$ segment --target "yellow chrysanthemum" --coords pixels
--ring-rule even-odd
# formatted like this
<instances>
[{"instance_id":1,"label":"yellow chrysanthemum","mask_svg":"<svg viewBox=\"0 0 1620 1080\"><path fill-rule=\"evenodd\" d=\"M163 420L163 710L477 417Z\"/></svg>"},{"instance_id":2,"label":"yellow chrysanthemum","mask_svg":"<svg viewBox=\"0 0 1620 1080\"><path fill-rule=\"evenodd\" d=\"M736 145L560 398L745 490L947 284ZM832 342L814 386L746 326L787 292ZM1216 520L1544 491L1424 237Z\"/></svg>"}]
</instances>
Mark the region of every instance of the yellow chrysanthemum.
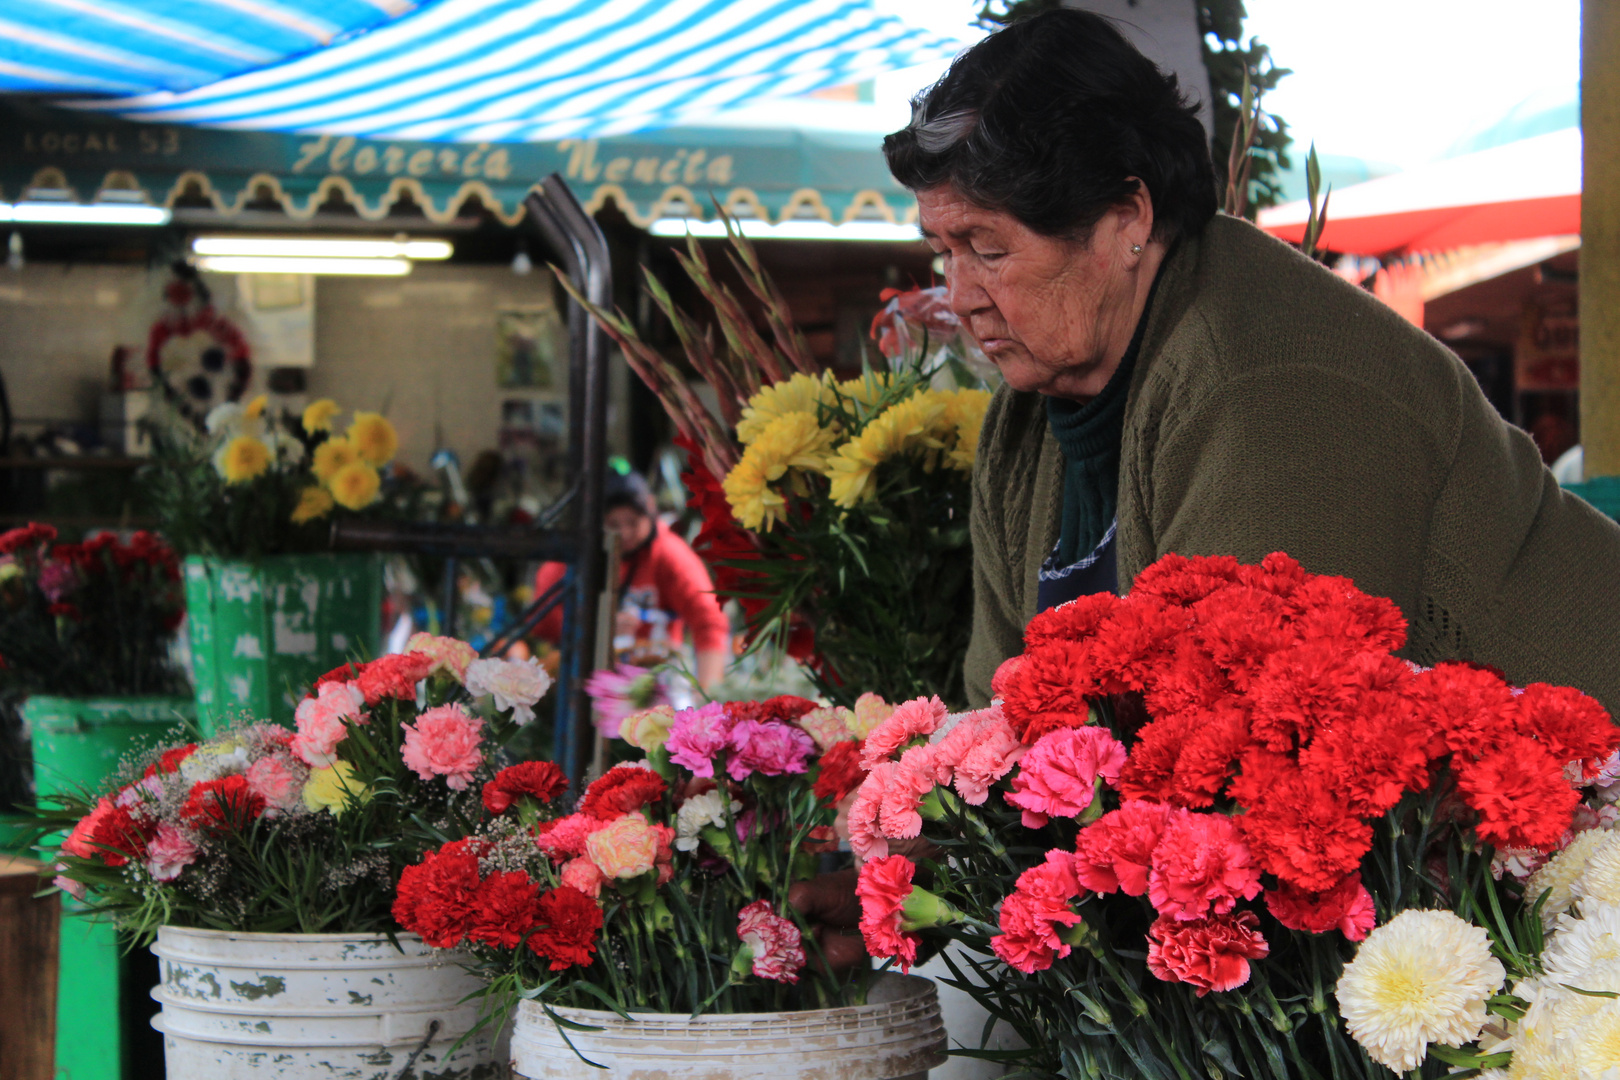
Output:
<instances>
[{"instance_id":1,"label":"yellow chrysanthemum","mask_svg":"<svg viewBox=\"0 0 1620 1080\"><path fill-rule=\"evenodd\" d=\"M764 426L738 463L726 476L722 485L734 515L745 528L768 531L785 512L785 498L770 487L790 469L797 468L820 472L826 465L834 433L821 427L814 415L804 412L790 412L777 417Z\"/></svg>"},{"instance_id":2,"label":"yellow chrysanthemum","mask_svg":"<svg viewBox=\"0 0 1620 1080\"><path fill-rule=\"evenodd\" d=\"M368 801L369 793L355 776L353 767L347 762L338 759L330 768L313 768L302 793L306 808L312 812L326 810L335 816L340 816L350 804Z\"/></svg>"},{"instance_id":3,"label":"yellow chrysanthemum","mask_svg":"<svg viewBox=\"0 0 1620 1080\"><path fill-rule=\"evenodd\" d=\"M311 403L304 410L301 419L302 426L306 432L330 431L336 415L341 412L341 407L331 398L323 398Z\"/></svg>"},{"instance_id":4,"label":"yellow chrysanthemum","mask_svg":"<svg viewBox=\"0 0 1620 1080\"><path fill-rule=\"evenodd\" d=\"M360 455L353 445L344 437L331 437L315 448L311 470L321 482L329 482L334 475L343 468L360 460Z\"/></svg>"},{"instance_id":5,"label":"yellow chrysanthemum","mask_svg":"<svg viewBox=\"0 0 1620 1080\"><path fill-rule=\"evenodd\" d=\"M1486 1001L1500 988L1506 975L1502 965L1491 953L1487 933L1446 910L1405 910L1368 935L1335 988L1341 1014L1351 1034L1371 1058L1399 1074L1415 1069L1425 1058L1431 1042L1457 1047L1478 1038L1486 1019Z\"/></svg>"},{"instance_id":6,"label":"yellow chrysanthemum","mask_svg":"<svg viewBox=\"0 0 1620 1080\"><path fill-rule=\"evenodd\" d=\"M392 424L384 417L377 413L355 412L353 421L346 432L346 437L362 458L371 464L378 467L388 464L398 452L398 436Z\"/></svg>"},{"instance_id":7,"label":"yellow chrysanthemum","mask_svg":"<svg viewBox=\"0 0 1620 1080\"><path fill-rule=\"evenodd\" d=\"M242 414L249 419L257 419L263 416L268 400L267 395L261 394L251 400L245 408Z\"/></svg>"},{"instance_id":8,"label":"yellow chrysanthemum","mask_svg":"<svg viewBox=\"0 0 1620 1080\"><path fill-rule=\"evenodd\" d=\"M338 470L328 482L332 497L337 504L351 510L360 510L376 502L380 488L380 477L376 469L362 461L354 461Z\"/></svg>"},{"instance_id":9,"label":"yellow chrysanthemum","mask_svg":"<svg viewBox=\"0 0 1620 1080\"><path fill-rule=\"evenodd\" d=\"M972 472L984 418L992 396L990 392L980 389L964 388L938 395L946 401L943 421L952 429L955 441L946 458L948 465L964 472Z\"/></svg>"},{"instance_id":10,"label":"yellow chrysanthemum","mask_svg":"<svg viewBox=\"0 0 1620 1080\"><path fill-rule=\"evenodd\" d=\"M291 521L295 524L303 524L323 517L331 511L334 505L334 497L324 487L311 486L303 489L300 495L300 501L291 514Z\"/></svg>"},{"instance_id":11,"label":"yellow chrysanthemum","mask_svg":"<svg viewBox=\"0 0 1620 1080\"><path fill-rule=\"evenodd\" d=\"M917 450L941 450L944 444L933 434L945 406L934 394L919 393L889 407L868 423L862 431L840 447L827 466L826 474L831 482L830 495L835 504L849 509L876 493L874 471L879 464L897 455Z\"/></svg>"},{"instance_id":12,"label":"yellow chrysanthemum","mask_svg":"<svg viewBox=\"0 0 1620 1080\"><path fill-rule=\"evenodd\" d=\"M269 448L263 441L250 435L238 435L229 440L221 449L216 458L216 469L228 484L246 483L264 473L270 465L271 455Z\"/></svg>"},{"instance_id":13,"label":"yellow chrysanthemum","mask_svg":"<svg viewBox=\"0 0 1620 1080\"><path fill-rule=\"evenodd\" d=\"M750 398L737 425L737 437L745 447L751 445L772 421L785 414L799 412L818 417L820 405L832 403L831 376L826 374L819 378L799 373L782 382L765 387Z\"/></svg>"}]
</instances>

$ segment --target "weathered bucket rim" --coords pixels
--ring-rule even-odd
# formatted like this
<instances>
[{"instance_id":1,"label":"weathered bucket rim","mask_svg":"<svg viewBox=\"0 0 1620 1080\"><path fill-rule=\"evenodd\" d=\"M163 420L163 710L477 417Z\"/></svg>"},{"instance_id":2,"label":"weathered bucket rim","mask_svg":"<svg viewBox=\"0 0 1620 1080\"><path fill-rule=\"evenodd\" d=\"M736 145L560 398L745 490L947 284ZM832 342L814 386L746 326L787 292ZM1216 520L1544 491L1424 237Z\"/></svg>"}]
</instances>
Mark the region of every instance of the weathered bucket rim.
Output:
<instances>
[{"instance_id":1,"label":"weathered bucket rim","mask_svg":"<svg viewBox=\"0 0 1620 1080\"><path fill-rule=\"evenodd\" d=\"M883 971L879 978L904 981L905 988L898 996L884 1001L787 1012L711 1013L694 1017L686 1013L670 1013L629 1010L628 1015L633 1022L640 1019L687 1024L730 1024L778 1022L795 1017L813 1017L831 1020L854 1013L884 1010L907 1005L911 1000L937 991L935 981L922 976ZM570 1006L550 1006L550 1010L568 1018L580 1016L601 1017L611 1022L624 1023L625 1016L610 1010L599 1010ZM526 1000L518 1002L519 1011L536 1011L544 1018L546 1008L536 1001Z\"/></svg>"}]
</instances>

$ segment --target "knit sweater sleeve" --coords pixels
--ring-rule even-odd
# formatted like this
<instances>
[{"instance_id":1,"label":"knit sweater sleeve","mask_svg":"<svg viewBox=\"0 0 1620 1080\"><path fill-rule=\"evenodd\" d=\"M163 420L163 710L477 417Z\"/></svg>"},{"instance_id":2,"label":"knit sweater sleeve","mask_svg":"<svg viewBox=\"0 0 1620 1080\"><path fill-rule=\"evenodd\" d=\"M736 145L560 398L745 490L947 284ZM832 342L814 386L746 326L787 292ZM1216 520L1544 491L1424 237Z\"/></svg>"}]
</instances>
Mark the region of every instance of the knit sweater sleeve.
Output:
<instances>
[{"instance_id":1,"label":"knit sweater sleeve","mask_svg":"<svg viewBox=\"0 0 1620 1080\"><path fill-rule=\"evenodd\" d=\"M1438 446L1433 416L1419 417L1386 386L1374 385L1332 365L1294 362L1269 365L1203 384L1210 389L1198 400L1175 403L1165 414L1154 454L1146 468L1153 559L1173 551L1185 555L1229 555L1254 563L1273 551L1287 552L1311 572L1349 576L1361 590L1393 599L1410 618L1418 604L1439 460L1449 459L1452 446Z\"/></svg>"},{"instance_id":2,"label":"knit sweater sleeve","mask_svg":"<svg viewBox=\"0 0 1620 1080\"><path fill-rule=\"evenodd\" d=\"M973 478L970 531L973 553L973 603L971 636L964 664L965 691L970 707L983 708L991 702L991 679L1002 660L1022 652L1025 620L1021 578L1029 535L1028 491L1031 484L1018 449L1031 441L1030 425L1045 422L1029 408L1017 408L1017 399L1006 390L998 392L986 414Z\"/></svg>"}]
</instances>

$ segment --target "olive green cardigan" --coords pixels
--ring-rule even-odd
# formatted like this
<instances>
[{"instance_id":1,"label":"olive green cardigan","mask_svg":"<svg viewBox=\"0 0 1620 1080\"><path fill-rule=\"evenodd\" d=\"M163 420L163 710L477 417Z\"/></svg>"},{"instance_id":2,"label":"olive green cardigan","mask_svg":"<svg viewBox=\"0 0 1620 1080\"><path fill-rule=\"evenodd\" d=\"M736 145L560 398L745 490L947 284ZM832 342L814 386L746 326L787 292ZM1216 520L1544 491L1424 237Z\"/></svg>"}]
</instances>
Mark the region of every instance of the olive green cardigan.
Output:
<instances>
[{"instance_id":1,"label":"olive green cardigan","mask_svg":"<svg viewBox=\"0 0 1620 1080\"><path fill-rule=\"evenodd\" d=\"M1308 571L1349 576L1362 590L1394 599L1410 622L1406 656L1422 664L1465 658L1496 665L1516 683L1543 681L1578 686L1620 715L1620 526L1557 486L1528 437L1500 419L1456 356L1379 301L1243 221L1217 215L1197 238L1184 239L1165 265L1133 376L1124 423L1118 493L1118 567L1122 589L1160 555L1232 555L1249 563L1279 549L1298 559ZM975 471L971 519L975 586L972 636L965 664L966 690L974 706L987 703L994 669L1021 649L1022 629L1035 612L1038 569L1059 536L1063 464L1039 395L1001 389L986 415Z\"/></svg>"}]
</instances>

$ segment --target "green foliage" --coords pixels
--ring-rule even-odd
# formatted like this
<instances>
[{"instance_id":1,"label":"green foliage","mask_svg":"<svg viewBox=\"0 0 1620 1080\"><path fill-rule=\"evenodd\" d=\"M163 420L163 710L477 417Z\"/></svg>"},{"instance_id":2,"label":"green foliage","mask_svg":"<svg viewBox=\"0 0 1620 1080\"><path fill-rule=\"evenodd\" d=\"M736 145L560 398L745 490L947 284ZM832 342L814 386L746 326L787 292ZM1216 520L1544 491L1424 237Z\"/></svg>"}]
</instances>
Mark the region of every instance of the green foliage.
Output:
<instances>
[{"instance_id":1,"label":"green foliage","mask_svg":"<svg viewBox=\"0 0 1620 1080\"><path fill-rule=\"evenodd\" d=\"M1242 0L1199 0L1197 14L1204 61L1209 78L1213 110L1212 155L1220 187L1226 188L1234 137L1244 120L1245 86L1251 86L1259 102L1292 70L1275 66L1268 46L1251 36L1246 44L1242 40L1242 24L1246 14ZM1292 141L1285 121L1269 112L1261 114L1249 152L1249 187L1244 203L1250 212L1278 203L1278 173L1291 165L1287 152Z\"/></svg>"}]
</instances>

